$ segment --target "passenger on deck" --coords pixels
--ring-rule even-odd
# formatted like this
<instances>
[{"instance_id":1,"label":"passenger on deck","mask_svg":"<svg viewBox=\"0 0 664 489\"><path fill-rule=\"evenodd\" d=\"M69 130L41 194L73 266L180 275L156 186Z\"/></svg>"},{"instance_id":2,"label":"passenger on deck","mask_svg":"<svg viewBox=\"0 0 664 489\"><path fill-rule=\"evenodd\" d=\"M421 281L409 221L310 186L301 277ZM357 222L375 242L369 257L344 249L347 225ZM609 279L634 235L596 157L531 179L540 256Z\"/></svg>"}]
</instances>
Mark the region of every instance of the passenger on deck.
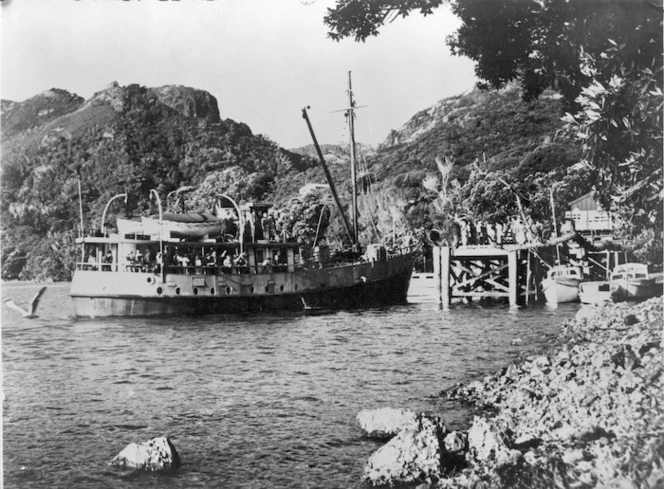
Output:
<instances>
[{"instance_id":1,"label":"passenger on deck","mask_svg":"<svg viewBox=\"0 0 664 489\"><path fill-rule=\"evenodd\" d=\"M106 254L103 260L102 271L112 271L113 256L112 252L109 250Z\"/></svg>"},{"instance_id":2,"label":"passenger on deck","mask_svg":"<svg viewBox=\"0 0 664 489\"><path fill-rule=\"evenodd\" d=\"M90 270L97 270L97 264L96 259L93 253L90 253L87 260L88 268Z\"/></svg>"},{"instance_id":3,"label":"passenger on deck","mask_svg":"<svg viewBox=\"0 0 664 489\"><path fill-rule=\"evenodd\" d=\"M254 220L254 243L264 239L263 219L262 212L258 211L255 219Z\"/></svg>"}]
</instances>

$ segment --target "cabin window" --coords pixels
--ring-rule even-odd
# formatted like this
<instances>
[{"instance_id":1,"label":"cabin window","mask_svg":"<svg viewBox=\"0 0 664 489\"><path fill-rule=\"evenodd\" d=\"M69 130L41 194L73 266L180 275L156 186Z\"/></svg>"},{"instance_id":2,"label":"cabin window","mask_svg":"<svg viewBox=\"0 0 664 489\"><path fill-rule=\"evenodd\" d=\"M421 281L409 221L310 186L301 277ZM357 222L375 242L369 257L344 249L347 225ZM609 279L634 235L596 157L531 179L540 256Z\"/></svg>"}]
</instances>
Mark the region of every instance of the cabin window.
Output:
<instances>
[{"instance_id":1,"label":"cabin window","mask_svg":"<svg viewBox=\"0 0 664 489\"><path fill-rule=\"evenodd\" d=\"M226 294L229 295L230 295L232 290L231 287L227 286L225 289Z\"/></svg>"}]
</instances>

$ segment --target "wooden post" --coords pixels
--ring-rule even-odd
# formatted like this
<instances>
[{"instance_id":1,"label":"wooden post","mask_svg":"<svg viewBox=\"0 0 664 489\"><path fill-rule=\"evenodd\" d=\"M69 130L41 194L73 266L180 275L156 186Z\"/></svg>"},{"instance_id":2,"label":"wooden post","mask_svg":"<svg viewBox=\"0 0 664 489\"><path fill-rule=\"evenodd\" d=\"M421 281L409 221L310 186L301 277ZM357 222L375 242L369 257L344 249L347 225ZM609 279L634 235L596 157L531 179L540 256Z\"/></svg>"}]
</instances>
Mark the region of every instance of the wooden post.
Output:
<instances>
[{"instance_id":1,"label":"wooden post","mask_svg":"<svg viewBox=\"0 0 664 489\"><path fill-rule=\"evenodd\" d=\"M449 282L450 262L450 247L440 247L440 272L439 276L440 286L440 298L443 309L445 310L449 308L450 300L450 286Z\"/></svg>"},{"instance_id":2,"label":"wooden post","mask_svg":"<svg viewBox=\"0 0 664 489\"><path fill-rule=\"evenodd\" d=\"M441 301L441 289L441 252L439 246L433 246L432 251L433 269L435 284L435 288L438 300Z\"/></svg>"},{"instance_id":3,"label":"wooden post","mask_svg":"<svg viewBox=\"0 0 664 489\"><path fill-rule=\"evenodd\" d=\"M531 275L530 256L531 254L529 249L527 252L527 270L526 275L525 304L528 306L529 302L530 289Z\"/></svg>"},{"instance_id":4,"label":"wooden post","mask_svg":"<svg viewBox=\"0 0 664 489\"><path fill-rule=\"evenodd\" d=\"M518 263L516 251L509 251L508 254L509 285L509 301L510 307L517 307L518 303L518 273L517 267Z\"/></svg>"}]
</instances>

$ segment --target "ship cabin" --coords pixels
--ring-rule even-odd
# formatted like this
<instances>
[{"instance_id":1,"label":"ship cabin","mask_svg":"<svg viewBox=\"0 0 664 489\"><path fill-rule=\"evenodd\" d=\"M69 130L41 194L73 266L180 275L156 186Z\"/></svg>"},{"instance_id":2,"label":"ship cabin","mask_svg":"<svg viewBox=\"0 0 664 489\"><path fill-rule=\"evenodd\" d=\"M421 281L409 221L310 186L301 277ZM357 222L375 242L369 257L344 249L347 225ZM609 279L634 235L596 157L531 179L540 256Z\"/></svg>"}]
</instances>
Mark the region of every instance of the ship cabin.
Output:
<instances>
[{"instance_id":1,"label":"ship cabin","mask_svg":"<svg viewBox=\"0 0 664 489\"><path fill-rule=\"evenodd\" d=\"M76 240L82 249L77 269L86 271L154 273L159 275L174 274L197 275L291 273L298 267L319 268L338 265L349 258L338 254L331 256L327 246L317 246L313 251L305 248L277 228L276 217L272 212L269 204L249 203L239 207L241 216L238 220L236 210L223 213L221 218L207 214L163 214L161 221L155 216L126 219L117 219L118 233L99 233ZM223 223L226 217L232 221L229 225Z\"/></svg>"}]
</instances>

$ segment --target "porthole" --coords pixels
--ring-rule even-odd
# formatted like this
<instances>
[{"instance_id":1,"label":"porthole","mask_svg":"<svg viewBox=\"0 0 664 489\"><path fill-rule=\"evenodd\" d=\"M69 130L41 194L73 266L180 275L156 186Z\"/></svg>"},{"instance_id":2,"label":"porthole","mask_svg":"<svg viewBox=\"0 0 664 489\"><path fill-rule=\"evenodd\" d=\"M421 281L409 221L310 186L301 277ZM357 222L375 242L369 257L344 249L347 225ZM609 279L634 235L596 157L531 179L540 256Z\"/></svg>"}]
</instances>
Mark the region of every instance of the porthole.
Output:
<instances>
[{"instance_id":1,"label":"porthole","mask_svg":"<svg viewBox=\"0 0 664 489\"><path fill-rule=\"evenodd\" d=\"M158 287L156 290L157 294L162 294L163 290L161 287Z\"/></svg>"},{"instance_id":2,"label":"porthole","mask_svg":"<svg viewBox=\"0 0 664 489\"><path fill-rule=\"evenodd\" d=\"M250 287L250 293L254 293L254 287L252 287L254 286Z\"/></svg>"},{"instance_id":3,"label":"porthole","mask_svg":"<svg viewBox=\"0 0 664 489\"><path fill-rule=\"evenodd\" d=\"M215 289L213 288L210 289L210 294L213 295L215 294Z\"/></svg>"},{"instance_id":4,"label":"porthole","mask_svg":"<svg viewBox=\"0 0 664 489\"><path fill-rule=\"evenodd\" d=\"M298 284L295 284L294 286L294 290L297 291L298 289Z\"/></svg>"},{"instance_id":5,"label":"porthole","mask_svg":"<svg viewBox=\"0 0 664 489\"><path fill-rule=\"evenodd\" d=\"M193 289L193 294L196 295L198 295L198 289L196 288Z\"/></svg>"},{"instance_id":6,"label":"porthole","mask_svg":"<svg viewBox=\"0 0 664 489\"><path fill-rule=\"evenodd\" d=\"M229 295L230 295L232 291L231 287L227 286L225 289L226 294Z\"/></svg>"},{"instance_id":7,"label":"porthole","mask_svg":"<svg viewBox=\"0 0 664 489\"><path fill-rule=\"evenodd\" d=\"M180 293L180 289L179 287L175 289L175 292L178 296Z\"/></svg>"},{"instance_id":8,"label":"porthole","mask_svg":"<svg viewBox=\"0 0 664 489\"><path fill-rule=\"evenodd\" d=\"M280 287L280 291L282 291L283 293L284 289L284 285L281 285Z\"/></svg>"},{"instance_id":9,"label":"porthole","mask_svg":"<svg viewBox=\"0 0 664 489\"><path fill-rule=\"evenodd\" d=\"M153 277L147 277L147 283L149 284L153 283L154 280Z\"/></svg>"},{"instance_id":10,"label":"porthole","mask_svg":"<svg viewBox=\"0 0 664 489\"><path fill-rule=\"evenodd\" d=\"M265 292L268 293L269 293L270 289L270 286L265 286Z\"/></svg>"}]
</instances>

